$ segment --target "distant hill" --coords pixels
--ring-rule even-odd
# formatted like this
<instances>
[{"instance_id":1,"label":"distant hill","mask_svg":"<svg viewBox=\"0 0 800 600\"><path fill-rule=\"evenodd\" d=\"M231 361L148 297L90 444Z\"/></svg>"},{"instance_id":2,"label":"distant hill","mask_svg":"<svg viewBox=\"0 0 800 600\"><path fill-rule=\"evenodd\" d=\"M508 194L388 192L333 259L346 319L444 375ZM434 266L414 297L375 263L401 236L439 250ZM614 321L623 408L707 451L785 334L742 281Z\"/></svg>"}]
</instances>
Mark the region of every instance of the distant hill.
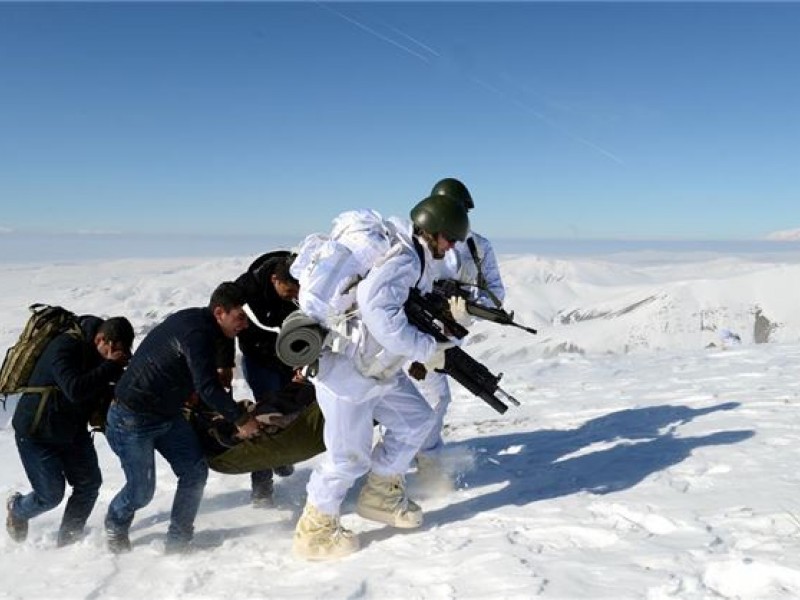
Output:
<instances>
[{"instance_id":1,"label":"distant hill","mask_svg":"<svg viewBox=\"0 0 800 600\"><path fill-rule=\"evenodd\" d=\"M800 262L719 255L711 259L704 255L630 253L622 257L559 259L526 254L498 256L507 291L506 306L520 323L540 330L535 336L518 329L477 321L467 342L469 352L498 368L506 357L540 358L564 353L595 354L695 349L728 344L737 335L742 345L773 341L800 342L800 287L793 284L800 279ZM219 282L234 278L248 266L252 256L243 254L236 258L152 258L76 261L25 265L0 263L0 282L5 290L0 305L4 318L0 324L0 353L13 343L28 315L27 306L35 301L62 304L78 312L103 315L124 314L130 318L141 335L170 312L188 306L206 304L211 291Z\"/></svg>"},{"instance_id":2,"label":"distant hill","mask_svg":"<svg viewBox=\"0 0 800 600\"><path fill-rule=\"evenodd\" d=\"M512 355L550 356L560 353L621 353L652 350L687 349L727 345L739 340L743 345L771 341L796 341L800 339L800 286L786 284L800 279L800 265L751 262L735 258L721 258L705 261L641 266L591 260L551 260L532 257L517 257L500 262L508 292L506 304L520 322L540 330L537 337L512 328L483 322L475 324L472 348L477 353ZM497 345L497 335L505 337L505 343Z\"/></svg>"}]
</instances>

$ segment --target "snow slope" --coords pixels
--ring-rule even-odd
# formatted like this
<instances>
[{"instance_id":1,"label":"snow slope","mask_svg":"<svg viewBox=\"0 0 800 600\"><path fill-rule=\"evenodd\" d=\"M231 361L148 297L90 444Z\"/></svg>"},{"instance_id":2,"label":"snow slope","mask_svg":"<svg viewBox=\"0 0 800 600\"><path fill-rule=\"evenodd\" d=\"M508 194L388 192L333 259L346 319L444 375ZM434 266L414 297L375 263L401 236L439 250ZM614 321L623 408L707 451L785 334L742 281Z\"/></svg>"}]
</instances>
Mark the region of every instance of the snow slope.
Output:
<instances>
[{"instance_id":1,"label":"snow slope","mask_svg":"<svg viewBox=\"0 0 800 600\"><path fill-rule=\"evenodd\" d=\"M176 479L160 460L155 500L138 514L132 530L133 553L114 557L105 550L102 529L103 513L124 478L102 435L95 438L105 479L86 539L67 549L54 548L61 507L32 521L29 539L21 545L0 534L0 598L457 598L748 599L800 597L800 503L797 499L800 457L800 320L791 309L799 305L798 265L721 256L699 260L558 259L529 255L504 255L500 263L518 320L541 330L539 335L480 322L465 349L493 370L505 372L501 385L523 403L501 416L457 386L446 432L448 460L458 480L455 491L425 489L410 471L408 485L427 513L420 530L398 531L358 518L353 512L354 494L345 502L343 521L362 536L363 551L335 563L309 564L290 557L292 529L304 502L304 486L314 461L300 465L294 476L277 482L277 508L257 511L248 504L249 477L211 474L196 525L199 551L187 556L163 556L162 549ZM216 283L237 276L250 261L246 259L151 259L0 265L0 351L13 343L33 301L61 303L80 312L128 315L140 334L178 307L203 304ZM11 412L0 412L0 494L29 489L8 424ZM755 343L758 314L769 321L767 343ZM741 345L723 343L722 328L739 333ZM236 378L237 396L249 394L241 378Z\"/></svg>"}]
</instances>

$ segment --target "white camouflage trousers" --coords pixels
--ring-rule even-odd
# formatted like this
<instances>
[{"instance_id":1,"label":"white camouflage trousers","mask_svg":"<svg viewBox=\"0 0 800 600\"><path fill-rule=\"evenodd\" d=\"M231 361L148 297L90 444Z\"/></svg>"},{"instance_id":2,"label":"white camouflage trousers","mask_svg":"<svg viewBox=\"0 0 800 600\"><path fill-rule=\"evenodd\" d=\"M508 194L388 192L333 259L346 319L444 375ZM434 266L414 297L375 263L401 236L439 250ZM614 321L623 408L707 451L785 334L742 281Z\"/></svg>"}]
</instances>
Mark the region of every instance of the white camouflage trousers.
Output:
<instances>
[{"instance_id":1,"label":"white camouflage trousers","mask_svg":"<svg viewBox=\"0 0 800 600\"><path fill-rule=\"evenodd\" d=\"M358 478L370 471L382 476L404 475L434 424L433 411L407 376L402 370L387 379L379 381L362 376L347 356L325 350L320 357L319 371L314 381L318 403L325 418L324 435L326 450L311 476L307 487L308 501L325 514L338 515L345 496ZM373 446L375 428L373 420L382 424L383 437Z\"/></svg>"},{"instance_id":2,"label":"white camouflage trousers","mask_svg":"<svg viewBox=\"0 0 800 600\"><path fill-rule=\"evenodd\" d=\"M441 449L444 445L442 434L444 419L451 401L451 395L447 374L429 371L424 379L420 381L414 380L413 383L418 389L434 411L434 424L420 448L421 453L432 453Z\"/></svg>"}]
</instances>

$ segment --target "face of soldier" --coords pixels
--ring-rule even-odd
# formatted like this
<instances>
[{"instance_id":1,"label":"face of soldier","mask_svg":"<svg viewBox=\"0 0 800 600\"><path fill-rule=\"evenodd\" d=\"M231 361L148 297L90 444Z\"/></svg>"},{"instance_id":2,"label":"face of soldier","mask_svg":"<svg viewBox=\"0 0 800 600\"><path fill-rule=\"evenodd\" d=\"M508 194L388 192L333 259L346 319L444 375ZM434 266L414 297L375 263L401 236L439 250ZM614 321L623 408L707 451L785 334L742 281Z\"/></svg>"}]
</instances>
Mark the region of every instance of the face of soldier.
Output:
<instances>
[{"instance_id":1,"label":"face of soldier","mask_svg":"<svg viewBox=\"0 0 800 600\"><path fill-rule=\"evenodd\" d=\"M455 246L456 240L449 239L445 234L439 233L435 237L431 246L431 251L434 258L440 260L444 258L446 252Z\"/></svg>"}]
</instances>

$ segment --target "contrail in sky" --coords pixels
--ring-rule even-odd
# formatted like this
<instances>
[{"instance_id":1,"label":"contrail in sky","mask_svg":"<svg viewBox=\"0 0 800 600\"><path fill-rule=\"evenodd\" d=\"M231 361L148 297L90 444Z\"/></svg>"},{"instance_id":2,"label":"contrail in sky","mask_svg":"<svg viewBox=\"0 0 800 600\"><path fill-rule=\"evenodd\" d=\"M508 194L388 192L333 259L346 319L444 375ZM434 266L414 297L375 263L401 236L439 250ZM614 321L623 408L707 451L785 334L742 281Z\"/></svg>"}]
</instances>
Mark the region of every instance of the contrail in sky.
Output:
<instances>
[{"instance_id":1,"label":"contrail in sky","mask_svg":"<svg viewBox=\"0 0 800 600\"><path fill-rule=\"evenodd\" d=\"M407 39L417 45L437 58L441 58L441 54L434 50L434 49L415 38L391 25L385 24L386 26L397 34Z\"/></svg>"},{"instance_id":2,"label":"contrail in sky","mask_svg":"<svg viewBox=\"0 0 800 600\"><path fill-rule=\"evenodd\" d=\"M598 152L618 164L625 165L624 161L613 153L583 137L575 134L530 106L512 97L505 91L473 75L469 75L469 80L488 91L502 97L527 113L575 141ZM403 51L428 64L432 64L431 58L383 34L334 8L328 3L324 3L317 0L315 4L375 37ZM397 35L412 43L436 59L442 59L442 54L430 46L395 27L385 23L384 26L391 30Z\"/></svg>"},{"instance_id":3,"label":"contrail in sky","mask_svg":"<svg viewBox=\"0 0 800 600\"><path fill-rule=\"evenodd\" d=\"M469 76L471 81L489 91L504 98L519 108L545 123L570 138L599 152L620 165L625 165L624 161L612 153L583 137L573 133L555 121L546 116L532 107L512 97L508 93L501 89L473 76Z\"/></svg>"},{"instance_id":4,"label":"contrail in sky","mask_svg":"<svg viewBox=\"0 0 800 600\"><path fill-rule=\"evenodd\" d=\"M430 64L430 60L425 56L416 52L410 48L390 38L385 36L373 29L324 3L317 1L316 4L328 11L334 14L374 36L394 46L419 59L426 63Z\"/></svg>"}]
</instances>

